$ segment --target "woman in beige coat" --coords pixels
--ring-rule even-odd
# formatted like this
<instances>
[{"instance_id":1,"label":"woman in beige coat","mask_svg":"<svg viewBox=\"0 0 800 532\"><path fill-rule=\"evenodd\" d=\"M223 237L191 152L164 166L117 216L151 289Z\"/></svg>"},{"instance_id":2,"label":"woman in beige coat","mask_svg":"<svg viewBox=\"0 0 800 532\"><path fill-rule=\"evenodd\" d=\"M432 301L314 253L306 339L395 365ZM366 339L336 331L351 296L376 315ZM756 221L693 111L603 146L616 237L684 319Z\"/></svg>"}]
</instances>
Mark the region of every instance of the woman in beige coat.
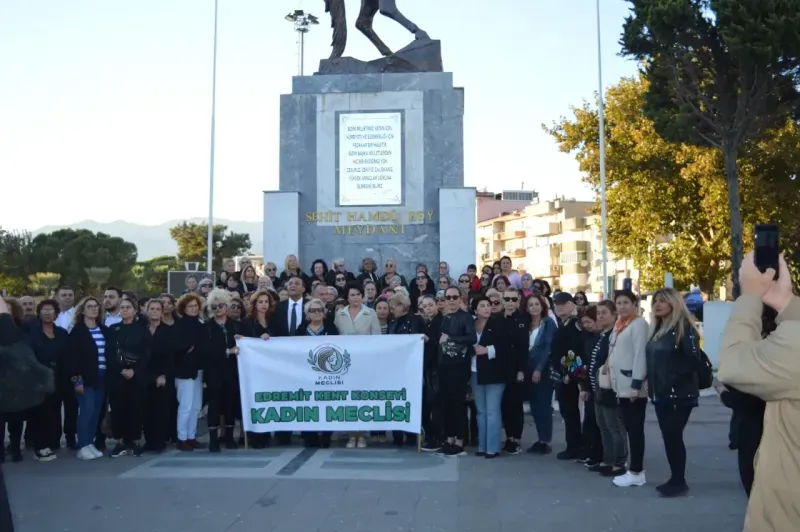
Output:
<instances>
[{"instance_id":1,"label":"woman in beige coat","mask_svg":"<svg viewBox=\"0 0 800 532\"><path fill-rule=\"evenodd\" d=\"M755 476L744 525L744 532L784 532L800 530L800 406L800 299L793 295L790 276L785 260L781 256L779 280L774 281L774 270L770 269L763 273L756 269L752 251L743 261L740 271L741 297L735 302L733 311L722 337L718 378L724 383L761 398L766 402L763 435L755 461ZM776 330L762 340L761 333L762 302L778 311Z\"/></svg>"},{"instance_id":2,"label":"woman in beige coat","mask_svg":"<svg viewBox=\"0 0 800 532\"><path fill-rule=\"evenodd\" d=\"M338 330L340 335L381 335L381 328L376 312L363 304L364 293L362 287L356 283L347 287L347 297L348 305L336 312L334 319L334 324ZM347 448L367 448L366 432L351 432L350 437L346 445Z\"/></svg>"}]
</instances>

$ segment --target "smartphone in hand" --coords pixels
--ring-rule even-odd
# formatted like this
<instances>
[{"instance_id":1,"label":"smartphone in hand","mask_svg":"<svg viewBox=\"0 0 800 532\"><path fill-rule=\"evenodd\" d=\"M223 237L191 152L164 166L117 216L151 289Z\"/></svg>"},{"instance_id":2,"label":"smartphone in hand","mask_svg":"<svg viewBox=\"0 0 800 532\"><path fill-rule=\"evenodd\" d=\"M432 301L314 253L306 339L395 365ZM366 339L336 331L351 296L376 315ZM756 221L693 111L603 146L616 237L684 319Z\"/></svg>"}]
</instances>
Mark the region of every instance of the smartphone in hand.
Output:
<instances>
[{"instance_id":1,"label":"smartphone in hand","mask_svg":"<svg viewBox=\"0 0 800 532\"><path fill-rule=\"evenodd\" d=\"M778 279L780 250L779 243L779 230L777 224L757 224L755 228L754 236L755 246L754 260L758 269L763 272L770 268L774 269L775 273L775 279Z\"/></svg>"}]
</instances>

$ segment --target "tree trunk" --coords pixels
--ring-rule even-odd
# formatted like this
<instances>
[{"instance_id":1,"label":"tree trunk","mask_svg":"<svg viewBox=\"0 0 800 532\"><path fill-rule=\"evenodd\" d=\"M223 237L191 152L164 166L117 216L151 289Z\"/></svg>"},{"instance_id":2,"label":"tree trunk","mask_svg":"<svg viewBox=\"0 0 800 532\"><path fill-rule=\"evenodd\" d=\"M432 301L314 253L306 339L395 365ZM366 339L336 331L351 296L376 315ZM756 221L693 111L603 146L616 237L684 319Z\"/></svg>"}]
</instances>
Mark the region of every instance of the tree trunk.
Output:
<instances>
[{"instance_id":1,"label":"tree trunk","mask_svg":"<svg viewBox=\"0 0 800 532\"><path fill-rule=\"evenodd\" d=\"M740 294L739 271L743 257L742 218L741 214L738 175L738 146L723 145L724 167L728 190L728 198L730 217L731 275L733 286L733 297L737 299Z\"/></svg>"}]
</instances>

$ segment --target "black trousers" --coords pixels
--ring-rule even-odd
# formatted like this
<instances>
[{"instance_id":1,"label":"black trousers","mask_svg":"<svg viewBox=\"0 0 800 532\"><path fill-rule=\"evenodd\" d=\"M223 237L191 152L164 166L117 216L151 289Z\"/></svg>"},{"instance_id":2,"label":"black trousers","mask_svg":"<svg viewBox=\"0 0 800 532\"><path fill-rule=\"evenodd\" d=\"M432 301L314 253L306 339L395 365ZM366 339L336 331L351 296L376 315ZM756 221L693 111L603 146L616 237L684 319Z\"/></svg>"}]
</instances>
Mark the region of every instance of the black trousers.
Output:
<instances>
[{"instance_id":1,"label":"black trousers","mask_svg":"<svg viewBox=\"0 0 800 532\"><path fill-rule=\"evenodd\" d=\"M167 387L169 395L168 406L168 440L174 442L178 442L177 431L177 413L178 409L177 390L174 384L174 380L170 380Z\"/></svg>"},{"instance_id":2,"label":"black trousers","mask_svg":"<svg viewBox=\"0 0 800 532\"><path fill-rule=\"evenodd\" d=\"M598 462L603 460L603 448L601 434L597 424L594 399L590 396L588 400L584 402L584 417L582 427L584 442L584 447L587 458Z\"/></svg>"},{"instance_id":3,"label":"black trousers","mask_svg":"<svg viewBox=\"0 0 800 532\"><path fill-rule=\"evenodd\" d=\"M219 373L207 379L208 404L207 421L209 428L219 428L222 416L226 426L233 427L237 418L241 416L241 409L236 368L228 365L222 369L218 369Z\"/></svg>"},{"instance_id":4,"label":"black trousers","mask_svg":"<svg viewBox=\"0 0 800 532\"><path fill-rule=\"evenodd\" d=\"M559 410L565 425L565 437L567 450L577 454L583 454L583 441L581 419L579 405L579 389L576 382L570 382L566 384L562 383L556 388L556 395L559 407Z\"/></svg>"},{"instance_id":5,"label":"black trousers","mask_svg":"<svg viewBox=\"0 0 800 532\"><path fill-rule=\"evenodd\" d=\"M670 483L679 485L685 483L686 449L683 438L684 430L688 422L693 406L680 406L666 403L664 404L655 404L655 409L664 444L665 450L671 473Z\"/></svg>"},{"instance_id":6,"label":"black trousers","mask_svg":"<svg viewBox=\"0 0 800 532\"><path fill-rule=\"evenodd\" d=\"M171 412L171 404L172 395L169 391L174 390L174 382L168 381L164 387L157 387L154 382L148 385L145 406L145 412L143 426L144 433L147 444L156 448L163 448L166 444L169 437Z\"/></svg>"},{"instance_id":7,"label":"black trousers","mask_svg":"<svg viewBox=\"0 0 800 532\"><path fill-rule=\"evenodd\" d=\"M467 440L472 444L478 445L478 434L477 413L477 409L474 400L470 400L465 403L465 411L464 428Z\"/></svg>"},{"instance_id":8,"label":"black trousers","mask_svg":"<svg viewBox=\"0 0 800 532\"><path fill-rule=\"evenodd\" d=\"M56 441L60 441L62 433L67 439L72 439L76 438L77 430L78 405L74 390L70 388L58 390L56 393L55 400L58 405L59 414L57 418L53 420L55 424L55 430L58 436ZM63 407L63 422L61 412Z\"/></svg>"},{"instance_id":9,"label":"black trousers","mask_svg":"<svg viewBox=\"0 0 800 532\"><path fill-rule=\"evenodd\" d=\"M647 405L647 399L641 398L634 401L620 398L619 401L625 427L628 436L630 461L629 470L634 473L639 473L643 471L643 463L645 448L645 440L644 427Z\"/></svg>"},{"instance_id":10,"label":"black trousers","mask_svg":"<svg viewBox=\"0 0 800 532\"><path fill-rule=\"evenodd\" d=\"M306 446L310 447L329 446L331 441L332 432L301 432ZM262 434L248 433L248 437L254 434L256 438L269 439L269 434Z\"/></svg>"},{"instance_id":11,"label":"black trousers","mask_svg":"<svg viewBox=\"0 0 800 532\"><path fill-rule=\"evenodd\" d=\"M130 446L134 445L141 439L145 405L146 401L146 385L136 380L114 383L109 397L112 413L112 428L115 438Z\"/></svg>"},{"instance_id":12,"label":"black trousers","mask_svg":"<svg viewBox=\"0 0 800 532\"><path fill-rule=\"evenodd\" d=\"M445 365L438 367L441 405L443 422L443 433L446 438L454 438L460 440L466 439L466 427L463 421L466 417L466 397L470 372L470 367L465 363L450 365Z\"/></svg>"},{"instance_id":13,"label":"black trousers","mask_svg":"<svg viewBox=\"0 0 800 532\"><path fill-rule=\"evenodd\" d=\"M521 440L524 426L524 420L523 401L525 396L523 383L519 383L515 381L507 383L503 393L501 404L501 411L503 427L505 431L506 438Z\"/></svg>"},{"instance_id":14,"label":"black trousers","mask_svg":"<svg viewBox=\"0 0 800 532\"><path fill-rule=\"evenodd\" d=\"M6 413L0 414L0 431L4 436L7 427L10 443L10 448L15 450L21 448L23 428L25 420L28 415L29 411L22 411L24 412ZM5 446L0 442L0 456L5 457Z\"/></svg>"},{"instance_id":15,"label":"black trousers","mask_svg":"<svg viewBox=\"0 0 800 532\"><path fill-rule=\"evenodd\" d=\"M51 394L46 397L43 402L30 410L28 417L26 433L31 438L34 449L39 450L46 448L53 448L60 442L61 406L61 401L58 394Z\"/></svg>"},{"instance_id":16,"label":"black trousers","mask_svg":"<svg viewBox=\"0 0 800 532\"><path fill-rule=\"evenodd\" d=\"M443 438L442 429L441 418L439 401L439 397L433 397L431 392L425 386L423 389L422 418L421 423L426 439L439 441Z\"/></svg>"}]
</instances>

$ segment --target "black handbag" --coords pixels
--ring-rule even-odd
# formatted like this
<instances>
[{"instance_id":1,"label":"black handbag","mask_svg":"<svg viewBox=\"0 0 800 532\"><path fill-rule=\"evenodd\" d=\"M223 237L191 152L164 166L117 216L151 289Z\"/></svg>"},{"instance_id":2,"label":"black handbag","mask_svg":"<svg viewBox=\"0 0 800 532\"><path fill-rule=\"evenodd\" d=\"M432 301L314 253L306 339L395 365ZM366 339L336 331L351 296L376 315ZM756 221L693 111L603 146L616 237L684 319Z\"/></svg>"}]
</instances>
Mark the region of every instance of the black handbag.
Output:
<instances>
[{"instance_id":1,"label":"black handbag","mask_svg":"<svg viewBox=\"0 0 800 532\"><path fill-rule=\"evenodd\" d=\"M121 366L124 369L135 369L138 365L141 359L141 355L130 351L124 350L120 350L118 353Z\"/></svg>"}]
</instances>

